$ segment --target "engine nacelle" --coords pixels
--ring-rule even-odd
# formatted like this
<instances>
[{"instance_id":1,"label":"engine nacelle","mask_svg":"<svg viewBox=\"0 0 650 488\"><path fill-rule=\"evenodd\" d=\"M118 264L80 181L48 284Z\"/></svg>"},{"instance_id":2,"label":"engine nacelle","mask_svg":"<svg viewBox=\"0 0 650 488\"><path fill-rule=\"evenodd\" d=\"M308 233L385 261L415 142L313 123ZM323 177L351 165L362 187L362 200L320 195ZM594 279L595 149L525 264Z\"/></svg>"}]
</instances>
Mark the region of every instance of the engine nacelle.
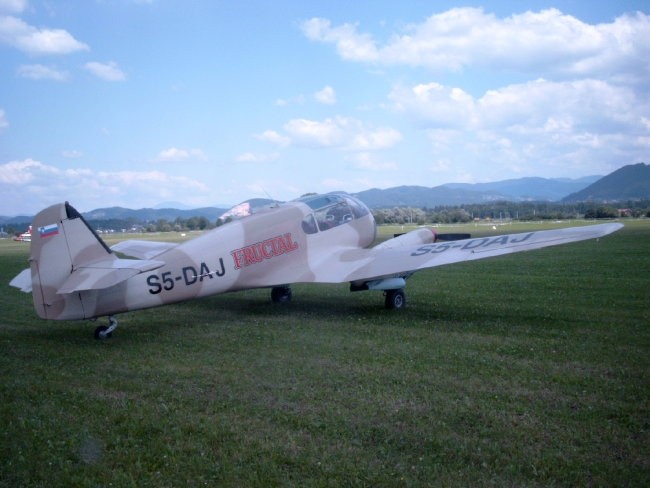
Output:
<instances>
[{"instance_id":1,"label":"engine nacelle","mask_svg":"<svg viewBox=\"0 0 650 488\"><path fill-rule=\"evenodd\" d=\"M437 240L437 233L435 229L428 227L423 227L398 236L383 242L374 247L377 249L389 249L410 246L416 246L426 244L431 244Z\"/></svg>"}]
</instances>

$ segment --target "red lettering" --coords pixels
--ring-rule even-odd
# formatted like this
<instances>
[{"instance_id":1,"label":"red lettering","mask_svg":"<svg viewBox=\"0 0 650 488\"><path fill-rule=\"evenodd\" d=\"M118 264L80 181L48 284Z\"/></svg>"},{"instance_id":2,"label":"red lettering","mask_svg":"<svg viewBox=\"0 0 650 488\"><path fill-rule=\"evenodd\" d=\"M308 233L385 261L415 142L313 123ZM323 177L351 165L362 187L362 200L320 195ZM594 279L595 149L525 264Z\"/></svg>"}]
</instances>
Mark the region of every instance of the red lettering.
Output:
<instances>
[{"instance_id":1,"label":"red lettering","mask_svg":"<svg viewBox=\"0 0 650 488\"><path fill-rule=\"evenodd\" d=\"M299 244L294 241L292 241L292 237L291 233L288 233L284 235L284 236L288 250L289 251L296 250L299 246L297 245Z\"/></svg>"},{"instance_id":2,"label":"red lettering","mask_svg":"<svg viewBox=\"0 0 650 488\"><path fill-rule=\"evenodd\" d=\"M236 269L249 266L295 250L299 247L298 243L293 240L291 233L287 233L282 236L276 236L266 240L231 251Z\"/></svg>"},{"instance_id":3,"label":"red lettering","mask_svg":"<svg viewBox=\"0 0 650 488\"><path fill-rule=\"evenodd\" d=\"M264 259L269 259L274 256L273 249L272 240L267 240L262 243L261 248L261 252Z\"/></svg>"},{"instance_id":4,"label":"red lettering","mask_svg":"<svg viewBox=\"0 0 650 488\"><path fill-rule=\"evenodd\" d=\"M255 256L253 246L249 246L244 248L243 249L245 264L245 266L248 266L257 262L258 262Z\"/></svg>"},{"instance_id":5,"label":"red lettering","mask_svg":"<svg viewBox=\"0 0 650 488\"><path fill-rule=\"evenodd\" d=\"M237 249L237 250L230 252L233 257L234 262L235 266L236 269L240 269L243 263L243 253L242 249Z\"/></svg>"}]
</instances>

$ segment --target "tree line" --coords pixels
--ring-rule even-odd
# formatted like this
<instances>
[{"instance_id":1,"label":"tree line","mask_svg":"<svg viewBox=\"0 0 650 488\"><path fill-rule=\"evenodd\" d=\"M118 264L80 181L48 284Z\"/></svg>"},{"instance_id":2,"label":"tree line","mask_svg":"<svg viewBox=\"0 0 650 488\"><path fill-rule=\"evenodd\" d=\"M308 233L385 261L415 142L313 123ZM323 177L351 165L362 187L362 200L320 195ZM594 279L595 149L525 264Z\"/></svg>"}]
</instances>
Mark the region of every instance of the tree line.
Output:
<instances>
[{"instance_id":1,"label":"tree line","mask_svg":"<svg viewBox=\"0 0 650 488\"><path fill-rule=\"evenodd\" d=\"M619 202L615 204L603 204L586 202L574 203L532 202L510 202L504 201L476 204L467 204L458 206L414 207L399 207L375 209L372 212L377 224L415 224L419 225L441 223L463 223L477 220L565 220L581 218L592 219L601 219L625 217L638 218L650 218L650 200ZM142 222L132 218L126 219L94 220L89 221L90 226L100 232L179 232L208 230L232 220L211 222L208 218L200 216L187 218L178 218L174 220L160 219L156 221ZM30 223L7 225L4 229L10 236L25 232Z\"/></svg>"},{"instance_id":2,"label":"tree line","mask_svg":"<svg viewBox=\"0 0 650 488\"><path fill-rule=\"evenodd\" d=\"M524 221L539 220L564 220L581 218L592 219L627 217L637 218L650 217L650 200L642 201L619 202L615 205L585 202L573 203L533 202L512 202L504 201L476 204L468 204L457 206L438 206L431 208L396 207L372 210L377 224L407 224L411 223L421 225L429 223L463 223L477 220L520 220Z\"/></svg>"}]
</instances>

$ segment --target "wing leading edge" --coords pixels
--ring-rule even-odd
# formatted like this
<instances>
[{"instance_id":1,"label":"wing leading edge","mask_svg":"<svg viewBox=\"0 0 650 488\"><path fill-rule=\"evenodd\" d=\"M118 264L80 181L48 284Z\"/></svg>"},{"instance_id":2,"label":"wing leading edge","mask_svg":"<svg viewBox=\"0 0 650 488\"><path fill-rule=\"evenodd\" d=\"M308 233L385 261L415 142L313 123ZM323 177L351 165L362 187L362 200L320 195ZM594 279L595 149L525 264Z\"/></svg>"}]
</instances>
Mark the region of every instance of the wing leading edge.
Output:
<instances>
[{"instance_id":1,"label":"wing leading edge","mask_svg":"<svg viewBox=\"0 0 650 488\"><path fill-rule=\"evenodd\" d=\"M320 263L314 271L315 282L360 282L396 276L403 276L418 270L460 262L487 258L602 237L619 230L624 225L619 223L608 223L595 225L485 237L397 248L384 248L341 250Z\"/></svg>"}]
</instances>

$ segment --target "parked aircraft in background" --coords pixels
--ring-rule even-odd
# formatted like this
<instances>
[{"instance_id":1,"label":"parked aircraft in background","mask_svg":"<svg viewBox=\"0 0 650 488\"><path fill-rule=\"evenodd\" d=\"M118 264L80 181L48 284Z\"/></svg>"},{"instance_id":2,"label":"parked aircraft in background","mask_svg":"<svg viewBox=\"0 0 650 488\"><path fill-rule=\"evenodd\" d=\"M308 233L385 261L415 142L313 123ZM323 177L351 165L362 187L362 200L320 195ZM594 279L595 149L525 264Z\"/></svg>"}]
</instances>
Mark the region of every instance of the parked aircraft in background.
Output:
<instances>
[{"instance_id":1,"label":"parked aircraft in background","mask_svg":"<svg viewBox=\"0 0 650 488\"><path fill-rule=\"evenodd\" d=\"M13 239L16 241L18 241L31 242L32 234L32 227L31 224L26 232L20 234Z\"/></svg>"},{"instance_id":2,"label":"parked aircraft in background","mask_svg":"<svg viewBox=\"0 0 650 488\"><path fill-rule=\"evenodd\" d=\"M89 226L81 215L68 203L54 205L37 214L32 224L37 231L31 243L30 266L9 283L32 294L35 310L44 319L92 319L107 316L110 324L96 327L96 338L109 338L117 326L115 314L173 303L205 296L246 289L268 287L274 302L290 301L292 283L333 283L350 282L350 291L379 290L384 291L386 308L401 309L406 303L404 290L407 278L416 270L469 260L480 259L604 236L621 228L623 224L613 223L444 242L437 242L437 232L431 228L420 228L370 247L376 237L376 225L370 210L357 199L346 194L327 194L310 196L264 208L253 214L223 225L183 243L174 243L128 240L109 247ZM115 251L134 259L118 258Z\"/></svg>"}]
</instances>

